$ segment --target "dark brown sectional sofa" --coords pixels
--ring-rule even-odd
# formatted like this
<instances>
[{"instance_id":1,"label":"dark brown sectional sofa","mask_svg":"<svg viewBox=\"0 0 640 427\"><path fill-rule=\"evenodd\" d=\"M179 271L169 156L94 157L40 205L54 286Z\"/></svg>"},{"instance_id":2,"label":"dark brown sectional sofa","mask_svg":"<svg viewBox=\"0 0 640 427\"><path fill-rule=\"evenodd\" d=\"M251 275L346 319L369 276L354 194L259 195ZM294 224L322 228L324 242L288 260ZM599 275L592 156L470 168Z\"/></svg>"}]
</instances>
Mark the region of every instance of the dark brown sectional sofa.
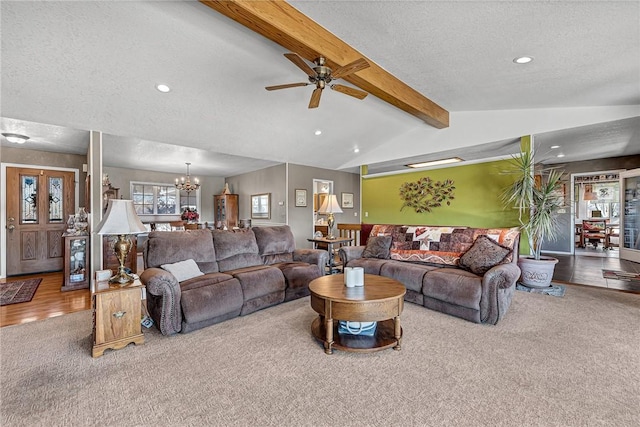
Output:
<instances>
[{"instance_id":1,"label":"dark brown sectional sofa","mask_svg":"<svg viewBox=\"0 0 640 427\"><path fill-rule=\"evenodd\" d=\"M236 231L202 230L191 230L175 232L157 231L151 232L143 250L145 269L140 278L146 287L148 312L163 335L170 335L179 332L185 333L287 301L309 295L308 285L310 281L322 275L328 260L328 253L322 250L308 249L297 249L289 226L272 226ZM183 266L177 273L176 266L194 261L181 282L167 268L183 278Z\"/></svg>"},{"instance_id":2,"label":"dark brown sectional sofa","mask_svg":"<svg viewBox=\"0 0 640 427\"><path fill-rule=\"evenodd\" d=\"M377 252L369 241L367 246L340 247L339 253L344 266L364 268L365 273L385 276L402 282L407 289L404 300L438 311L478 323L496 324L506 313L510 305L516 282L520 276L520 270L517 265L520 233L517 228L486 228L422 226L374 225L367 239L377 241ZM387 251L380 250L381 238L386 239ZM489 260L493 247L497 250L493 260Z\"/></svg>"}]
</instances>

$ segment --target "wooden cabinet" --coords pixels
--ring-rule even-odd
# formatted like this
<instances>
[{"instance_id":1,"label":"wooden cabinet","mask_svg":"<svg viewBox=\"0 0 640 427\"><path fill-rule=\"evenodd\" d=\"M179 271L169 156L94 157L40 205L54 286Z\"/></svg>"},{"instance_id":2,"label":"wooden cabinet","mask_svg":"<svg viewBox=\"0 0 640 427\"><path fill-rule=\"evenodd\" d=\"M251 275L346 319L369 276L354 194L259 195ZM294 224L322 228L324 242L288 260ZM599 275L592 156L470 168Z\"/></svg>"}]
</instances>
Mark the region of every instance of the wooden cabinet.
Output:
<instances>
[{"instance_id":1,"label":"wooden cabinet","mask_svg":"<svg viewBox=\"0 0 640 427\"><path fill-rule=\"evenodd\" d=\"M113 248L118 236L112 235L103 236L103 269L110 269L114 275L118 270L120 264ZM134 275L137 271L137 238L134 234L129 236L131 243L131 247L124 264L125 267L130 269Z\"/></svg>"},{"instance_id":2,"label":"wooden cabinet","mask_svg":"<svg viewBox=\"0 0 640 427\"><path fill-rule=\"evenodd\" d=\"M60 291L66 291L89 288L89 279L90 269L88 264L90 257L90 235L64 235L64 281Z\"/></svg>"},{"instance_id":3,"label":"wooden cabinet","mask_svg":"<svg viewBox=\"0 0 640 427\"><path fill-rule=\"evenodd\" d=\"M141 293L143 286L141 281L137 280L125 286L111 285L106 281L102 282L96 282L92 294L94 314L92 357L100 357L106 349L117 350L126 347L129 343L144 344L144 336L142 332L141 319L142 312L141 301Z\"/></svg>"},{"instance_id":4,"label":"wooden cabinet","mask_svg":"<svg viewBox=\"0 0 640 427\"><path fill-rule=\"evenodd\" d=\"M226 226L230 229L238 226L239 209L238 206L238 194L228 194L224 195L214 195L214 227L219 228Z\"/></svg>"}]
</instances>

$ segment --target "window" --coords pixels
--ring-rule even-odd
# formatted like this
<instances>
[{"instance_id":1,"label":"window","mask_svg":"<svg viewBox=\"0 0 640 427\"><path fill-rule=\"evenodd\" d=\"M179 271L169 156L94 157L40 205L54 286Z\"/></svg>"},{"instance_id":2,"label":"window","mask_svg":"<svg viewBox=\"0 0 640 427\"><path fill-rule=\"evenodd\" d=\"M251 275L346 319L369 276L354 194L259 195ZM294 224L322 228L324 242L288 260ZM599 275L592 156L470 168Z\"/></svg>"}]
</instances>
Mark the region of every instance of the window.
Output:
<instances>
[{"instance_id":1,"label":"window","mask_svg":"<svg viewBox=\"0 0 640 427\"><path fill-rule=\"evenodd\" d=\"M193 207L197 205L198 196L197 192L188 195L184 192L178 192L174 184L147 183L139 182L131 182L131 193L134 206L138 215L179 215L183 207L190 205L193 200L197 203Z\"/></svg>"},{"instance_id":2,"label":"window","mask_svg":"<svg viewBox=\"0 0 640 427\"><path fill-rule=\"evenodd\" d=\"M187 207L196 209L199 204L199 190L188 194L183 191L178 191L173 184L139 182L131 182L131 193L134 206L138 215L180 215L183 209Z\"/></svg>"}]
</instances>

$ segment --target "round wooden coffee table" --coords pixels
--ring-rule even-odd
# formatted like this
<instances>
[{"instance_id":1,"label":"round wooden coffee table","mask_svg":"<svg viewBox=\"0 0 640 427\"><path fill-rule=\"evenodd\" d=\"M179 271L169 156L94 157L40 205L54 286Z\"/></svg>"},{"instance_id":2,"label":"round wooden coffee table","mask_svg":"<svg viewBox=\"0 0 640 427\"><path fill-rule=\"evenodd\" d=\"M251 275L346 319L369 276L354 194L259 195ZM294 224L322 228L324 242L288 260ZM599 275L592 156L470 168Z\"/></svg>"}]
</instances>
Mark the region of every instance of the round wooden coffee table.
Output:
<instances>
[{"instance_id":1,"label":"round wooden coffee table","mask_svg":"<svg viewBox=\"0 0 640 427\"><path fill-rule=\"evenodd\" d=\"M333 354L333 348L349 351L360 352L369 352L381 350L392 347L396 350L401 350L402 329L400 325L400 315L403 309L404 296L406 292L405 286L395 280L380 276L366 274L364 280L365 286L349 288L344 285L344 278L343 274L323 276L312 281L309 285L311 296L311 307L320 315L312 322L312 333L316 339L323 342L326 354ZM338 320L344 320L361 322L378 321L375 334L371 336L344 334L338 334Z\"/></svg>"}]
</instances>

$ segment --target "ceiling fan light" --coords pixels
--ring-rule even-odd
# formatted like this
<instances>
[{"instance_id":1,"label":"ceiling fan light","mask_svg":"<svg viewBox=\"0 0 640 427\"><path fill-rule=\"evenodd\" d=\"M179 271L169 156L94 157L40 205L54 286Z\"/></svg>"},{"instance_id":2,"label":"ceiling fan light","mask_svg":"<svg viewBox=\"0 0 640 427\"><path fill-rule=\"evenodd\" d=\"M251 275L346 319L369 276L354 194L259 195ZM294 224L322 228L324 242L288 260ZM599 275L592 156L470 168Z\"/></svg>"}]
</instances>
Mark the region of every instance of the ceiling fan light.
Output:
<instances>
[{"instance_id":1,"label":"ceiling fan light","mask_svg":"<svg viewBox=\"0 0 640 427\"><path fill-rule=\"evenodd\" d=\"M156 87L157 90L163 93L167 93L171 91L171 89L168 85L162 84L157 84Z\"/></svg>"},{"instance_id":2,"label":"ceiling fan light","mask_svg":"<svg viewBox=\"0 0 640 427\"><path fill-rule=\"evenodd\" d=\"M2 133L2 134L9 142L17 144L22 144L26 142L30 138L27 136L11 133Z\"/></svg>"}]
</instances>

